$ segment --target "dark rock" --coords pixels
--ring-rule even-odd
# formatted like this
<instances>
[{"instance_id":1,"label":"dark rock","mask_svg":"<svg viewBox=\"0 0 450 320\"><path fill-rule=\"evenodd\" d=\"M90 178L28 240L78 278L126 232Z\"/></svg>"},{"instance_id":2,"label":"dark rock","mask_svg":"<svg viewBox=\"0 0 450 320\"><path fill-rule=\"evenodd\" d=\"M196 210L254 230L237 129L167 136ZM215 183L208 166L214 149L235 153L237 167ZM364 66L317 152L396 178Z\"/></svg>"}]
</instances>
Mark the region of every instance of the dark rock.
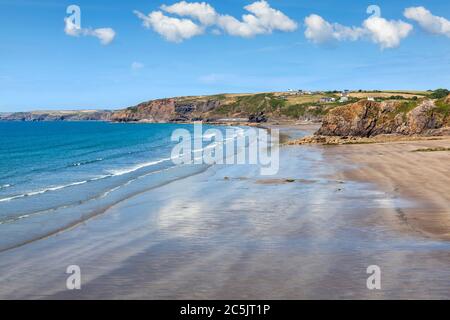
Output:
<instances>
[{"instance_id":1,"label":"dark rock","mask_svg":"<svg viewBox=\"0 0 450 320\"><path fill-rule=\"evenodd\" d=\"M194 105L192 104L189 104L185 105L176 105L175 108L175 112L179 114L185 114L192 113L196 109Z\"/></svg>"},{"instance_id":2,"label":"dark rock","mask_svg":"<svg viewBox=\"0 0 450 320\"><path fill-rule=\"evenodd\" d=\"M264 112L258 112L260 113L253 114L249 116L249 120L248 121L252 123L263 123L268 121L267 117L265 116Z\"/></svg>"}]
</instances>

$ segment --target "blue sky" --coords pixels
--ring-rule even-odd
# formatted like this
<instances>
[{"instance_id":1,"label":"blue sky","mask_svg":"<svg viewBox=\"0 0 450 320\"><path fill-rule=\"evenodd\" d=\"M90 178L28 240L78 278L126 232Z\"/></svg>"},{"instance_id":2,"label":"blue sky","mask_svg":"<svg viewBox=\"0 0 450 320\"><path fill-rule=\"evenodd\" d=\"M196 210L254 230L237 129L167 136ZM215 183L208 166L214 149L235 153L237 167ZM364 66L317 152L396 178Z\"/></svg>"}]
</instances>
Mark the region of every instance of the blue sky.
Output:
<instances>
[{"instance_id":1,"label":"blue sky","mask_svg":"<svg viewBox=\"0 0 450 320\"><path fill-rule=\"evenodd\" d=\"M319 90L342 89L431 89L450 86L450 37L445 21L450 20L450 3L446 0L394 1L268 0L268 4L295 24L274 24L272 20L259 22L264 30L249 37L232 34L232 29L218 23L205 26L192 16L182 16L162 10L164 17L189 20L203 31L178 42L169 41L151 25L146 29L142 24L145 18L140 18L132 11L137 10L146 15L159 9L163 5L170 6L179 1L159 0L137 1L73 0L0 0L0 111L18 111L36 109L122 108L150 99L173 96L241 92L281 91L289 88ZM389 43L374 37L380 34L368 32L362 23L370 17L365 10L371 3L381 7L381 17L389 23L400 20L412 26L404 28L406 34L397 42L389 37ZM240 20L249 11L243 8L257 1L228 0L224 1L207 0L208 4L220 15L228 15ZM77 4L81 10L81 26L87 35L71 36L65 30L66 7ZM91 33L98 28L111 28L116 36L109 44L103 44ZM305 18L313 14L326 22L308 36ZM433 16L416 15L411 19L404 16L405 8L424 6ZM327 34L326 23L336 32Z\"/></svg>"}]
</instances>

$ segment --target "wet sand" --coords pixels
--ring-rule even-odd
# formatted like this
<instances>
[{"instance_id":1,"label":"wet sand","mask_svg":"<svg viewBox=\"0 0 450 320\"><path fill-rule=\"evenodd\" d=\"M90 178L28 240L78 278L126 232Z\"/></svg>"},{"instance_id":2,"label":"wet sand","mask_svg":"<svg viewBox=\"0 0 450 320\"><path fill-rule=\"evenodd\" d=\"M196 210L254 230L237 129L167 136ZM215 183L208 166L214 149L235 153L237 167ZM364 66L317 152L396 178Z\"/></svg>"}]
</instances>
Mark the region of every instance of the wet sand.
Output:
<instances>
[{"instance_id":1,"label":"wet sand","mask_svg":"<svg viewBox=\"0 0 450 320\"><path fill-rule=\"evenodd\" d=\"M450 299L450 243L443 237L431 237L423 231L412 228L410 214L441 209L443 217L448 196L442 192L431 199L430 207L404 188L417 189L408 164L410 153L397 151L396 147L372 145L330 146L287 146L280 149L280 172L274 177L261 176L258 167L249 165L215 166L201 173L146 192L115 205L106 212L68 231L0 254L0 298L67 299L401 299L421 298L428 299ZM413 153L411 162L434 163L426 172L420 173L422 178L435 174L437 181L425 185L419 195L434 194L431 188L448 188L445 178L436 177L445 173L445 155L424 154L428 161L423 161L422 153ZM80 266L82 274L82 290L66 290L66 267L74 264ZM382 290L368 290L366 286L366 268L371 265L379 265L382 273ZM393 169L391 162L375 160L374 149L390 158L388 150L398 158L399 169ZM373 183L387 178L391 183ZM398 182L402 174L405 184Z\"/></svg>"},{"instance_id":2,"label":"wet sand","mask_svg":"<svg viewBox=\"0 0 450 320\"><path fill-rule=\"evenodd\" d=\"M450 152L445 149L450 147L450 137L439 137L438 140L393 142L367 145L350 145L325 148L331 157L355 164L358 167L338 173L338 178L376 183L378 188L391 194L404 197L416 203L413 208L407 208L399 213L402 219L409 225L411 229L428 237L439 239L450 240ZM428 151L441 149L444 151Z\"/></svg>"}]
</instances>

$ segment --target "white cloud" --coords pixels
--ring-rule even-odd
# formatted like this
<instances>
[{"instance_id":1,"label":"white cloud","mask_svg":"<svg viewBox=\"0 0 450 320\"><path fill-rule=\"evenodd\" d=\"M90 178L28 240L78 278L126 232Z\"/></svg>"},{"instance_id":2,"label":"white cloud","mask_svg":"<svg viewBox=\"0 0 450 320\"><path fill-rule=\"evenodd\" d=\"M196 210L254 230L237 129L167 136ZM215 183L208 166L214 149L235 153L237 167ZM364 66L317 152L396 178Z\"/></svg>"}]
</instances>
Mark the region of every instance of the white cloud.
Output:
<instances>
[{"instance_id":1,"label":"white cloud","mask_svg":"<svg viewBox=\"0 0 450 320\"><path fill-rule=\"evenodd\" d=\"M65 17L65 28L64 30L67 35L76 37L81 36L92 36L98 38L103 45L107 45L113 41L116 35L115 31L111 28L100 28L96 29L86 28L82 28L74 24L71 19Z\"/></svg>"},{"instance_id":2,"label":"white cloud","mask_svg":"<svg viewBox=\"0 0 450 320\"><path fill-rule=\"evenodd\" d=\"M218 17L218 27L220 28L228 34L233 36L250 37L254 36L254 35L263 33L264 31L262 28L258 27L256 23L252 26L250 25L249 20L252 20L252 15L243 16L245 22L242 22L235 18L231 16L227 15L222 16Z\"/></svg>"},{"instance_id":3,"label":"white cloud","mask_svg":"<svg viewBox=\"0 0 450 320\"><path fill-rule=\"evenodd\" d=\"M71 19L68 18L64 18L65 24L65 28L64 30L67 35L72 36L78 36L82 33L82 29L73 23Z\"/></svg>"},{"instance_id":4,"label":"white cloud","mask_svg":"<svg viewBox=\"0 0 450 320\"><path fill-rule=\"evenodd\" d=\"M264 29L264 33L270 33L274 30L278 30L286 32L291 32L297 30L297 23L289 18L285 14L278 10L271 8L267 1L261 0L249 5L244 8L254 15L244 15L243 20L253 27Z\"/></svg>"},{"instance_id":5,"label":"white cloud","mask_svg":"<svg viewBox=\"0 0 450 320\"><path fill-rule=\"evenodd\" d=\"M89 34L98 38L102 44L106 45L112 42L115 37L115 31L111 28L97 28L99 29L89 30Z\"/></svg>"},{"instance_id":6,"label":"white cloud","mask_svg":"<svg viewBox=\"0 0 450 320\"><path fill-rule=\"evenodd\" d=\"M162 5L161 8L164 11L171 14L175 14L179 16L187 16L198 20L203 25L211 25L215 24L218 15L215 10L212 6L205 2L198 3L200 2L189 3L185 1L181 1L170 6Z\"/></svg>"},{"instance_id":7,"label":"white cloud","mask_svg":"<svg viewBox=\"0 0 450 320\"><path fill-rule=\"evenodd\" d=\"M321 18L323 17L313 14L305 18L305 22L306 28L305 34L306 38L314 42L319 44L329 42L334 40L341 41L346 40L355 41L359 39L363 36L364 32L362 28L351 27L347 27L336 23L332 24Z\"/></svg>"},{"instance_id":8,"label":"white cloud","mask_svg":"<svg viewBox=\"0 0 450 320\"><path fill-rule=\"evenodd\" d=\"M306 28L305 33L305 37L313 42L318 44L336 41L355 41L363 39L369 39L383 48L393 48L399 46L402 39L406 38L413 29L411 25L402 21L387 20L381 17L370 17L364 21L362 27L349 27L336 23L330 23L317 15L313 14L305 18L305 22Z\"/></svg>"},{"instance_id":9,"label":"white cloud","mask_svg":"<svg viewBox=\"0 0 450 320\"><path fill-rule=\"evenodd\" d=\"M239 20L232 16L218 14L214 8L209 4L205 2L196 2L190 3L182 1L169 6L164 5L160 8L165 12L190 19L182 19L170 17L165 15L160 11L155 11L146 16L136 11L135 12L144 22L144 26L151 28L160 34L169 41L179 42L197 35L203 34L207 27L213 27L212 32L217 35L222 31L233 36L250 37L261 34L269 34L275 31L280 31L289 32L297 29L297 23L278 10L272 9L267 1L261 0L253 3L244 7L249 13L242 16L242 20ZM194 23L191 19L198 21L198 24Z\"/></svg>"},{"instance_id":10,"label":"white cloud","mask_svg":"<svg viewBox=\"0 0 450 320\"><path fill-rule=\"evenodd\" d=\"M407 37L413 28L411 25L402 21L389 21L383 18L379 17L373 17L364 21L364 25L366 29L370 32L370 36L373 42L377 43L383 48L394 48L399 46L402 39Z\"/></svg>"},{"instance_id":11,"label":"white cloud","mask_svg":"<svg viewBox=\"0 0 450 320\"><path fill-rule=\"evenodd\" d=\"M241 21L229 15L221 15L217 17L217 25L227 33L234 36L251 37L260 34L269 34L276 30L280 31L289 32L295 31L298 27L296 22L292 20L283 13L270 7L270 6L266 1L262 0L243 7L252 14L244 14Z\"/></svg>"},{"instance_id":12,"label":"white cloud","mask_svg":"<svg viewBox=\"0 0 450 320\"><path fill-rule=\"evenodd\" d=\"M151 28L162 36L169 41L178 43L182 41L204 33L204 28L196 24L188 19L181 19L177 18L169 17L165 15L160 11L156 11L152 12L147 16L138 11L133 11L143 22L144 27Z\"/></svg>"},{"instance_id":13,"label":"white cloud","mask_svg":"<svg viewBox=\"0 0 450 320\"><path fill-rule=\"evenodd\" d=\"M404 16L409 19L416 21L420 26L428 32L435 34L442 35L446 35L444 36L450 37L450 21L442 17L433 15L430 11L423 7L411 7L404 10Z\"/></svg>"},{"instance_id":14,"label":"white cloud","mask_svg":"<svg viewBox=\"0 0 450 320\"><path fill-rule=\"evenodd\" d=\"M139 62L136 62L136 61L131 64L131 69L135 71L144 68L145 65L143 63Z\"/></svg>"}]
</instances>

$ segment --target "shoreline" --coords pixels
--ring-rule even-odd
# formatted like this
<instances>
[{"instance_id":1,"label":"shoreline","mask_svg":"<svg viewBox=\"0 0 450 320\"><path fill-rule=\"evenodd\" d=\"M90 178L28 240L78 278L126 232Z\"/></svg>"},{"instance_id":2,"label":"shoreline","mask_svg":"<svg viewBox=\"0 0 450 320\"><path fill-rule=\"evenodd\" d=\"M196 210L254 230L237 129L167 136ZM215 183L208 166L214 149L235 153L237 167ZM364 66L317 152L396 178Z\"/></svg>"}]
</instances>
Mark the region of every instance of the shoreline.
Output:
<instances>
[{"instance_id":1,"label":"shoreline","mask_svg":"<svg viewBox=\"0 0 450 320\"><path fill-rule=\"evenodd\" d=\"M412 211L425 208L404 200L403 188L396 191L375 183L374 175L379 169L368 166L370 173L363 177L357 175L373 156L374 145L329 146L311 145L295 146L285 145L280 150L280 172L272 177L261 176L257 167L249 165L213 166L202 172L141 193L114 205L104 213L61 233L5 252L0 252L0 298L80 299L345 299L448 298L450 272L439 266L450 264L450 243L445 239L416 232L409 227ZM380 264L384 274L382 291L368 291L365 285L367 265ZM75 264L80 265L83 276L82 290L69 291L65 289L65 267ZM276 125L280 132L294 137L310 134L314 128ZM422 153L409 153L416 145L403 141L399 145L409 147L402 155L415 154L418 158ZM390 144L379 144L396 155L398 146ZM414 144L437 143L441 141L419 141ZM431 286L434 290L431 294L422 290ZM429 157L434 158L437 152L428 152Z\"/></svg>"},{"instance_id":2,"label":"shoreline","mask_svg":"<svg viewBox=\"0 0 450 320\"><path fill-rule=\"evenodd\" d=\"M101 290L96 290L117 277L129 284L121 294L128 298L141 299L198 299L263 298L267 299L352 298L405 298L402 293L414 287L401 285L401 280L391 276L384 280L389 291L371 294L358 285L358 270L355 266L365 266L375 261L386 269L401 270L404 258L417 267L423 261L442 259L438 249L449 244L411 231L397 215L397 210L409 213L408 209L417 206L400 202L403 195L396 195L400 203L394 203L391 195L371 183L360 182L349 175L339 176L347 171L342 166L341 154L329 153L330 149L318 146L293 147L288 145L280 151L285 164L277 177L264 178L239 167L211 167L206 173L183 180L193 189L186 194L180 192L183 188L178 182L131 199L112 208L108 214L122 215L129 211L145 212L146 208L161 200L164 204L155 221L176 244L166 244L162 252L151 246L128 258L120 266L88 283L93 290L85 294L74 295L61 290L49 298L98 298L100 292L107 293L108 298L116 298L114 286L107 286ZM329 279L331 287L321 290L322 279L341 257L334 250L340 251L347 246L356 247L346 254L345 265L353 265L349 270L338 268L332 272L337 276ZM323 159L312 166L308 175L296 165L305 153L314 157L323 154ZM424 253L427 258L403 256L402 243L409 243L411 253L424 246L431 248ZM303 193L302 189L309 190L306 194L326 193L325 199L316 204L307 198L291 202ZM428 284L434 275L420 271L415 278ZM237 223L251 214L251 229L237 227ZM311 254L303 246L304 237L316 247ZM244 195L222 189L229 183L231 188L246 190ZM259 204L254 202L264 190L270 193ZM347 228L366 229L367 235L347 231ZM330 160L334 167L333 171L322 166ZM140 275L128 280L129 273ZM136 282L141 277L145 279L143 285ZM252 249L245 247L254 242L256 246ZM329 253L327 248L331 245L336 248ZM279 128L283 133L293 128ZM419 290L412 296L422 297ZM306 271L303 265L311 266ZM320 204L320 210L313 209ZM385 252L387 246L393 248ZM354 191L361 196L355 197Z\"/></svg>"},{"instance_id":3,"label":"shoreline","mask_svg":"<svg viewBox=\"0 0 450 320\"><path fill-rule=\"evenodd\" d=\"M334 159L338 158L343 162L351 164L357 167L342 170L332 177L336 179L357 181L371 184L395 198L405 198L415 205L399 210L396 214L414 233L418 233L428 238L450 241L450 195L447 189L450 184L447 167L450 160L450 136L433 136L415 135L411 136L395 135L381 135L369 138L361 137L335 137L307 136L300 139L288 139L285 144L291 146L317 145L324 149L325 156Z\"/></svg>"},{"instance_id":4,"label":"shoreline","mask_svg":"<svg viewBox=\"0 0 450 320\"><path fill-rule=\"evenodd\" d=\"M120 198L97 208L91 211L86 215L69 223L47 233L36 237L32 239L22 241L22 242L6 247L0 248L0 253L7 252L11 250L17 249L32 243L50 238L71 230L79 226L89 222L91 220L103 215L104 214L115 206L123 202L125 202L135 197L166 185L172 183L200 174L207 170L208 166L202 169L202 170L187 174L176 177L170 180L165 181L153 186L149 186L144 189L134 192L130 194L123 198ZM143 177L154 174L160 172L152 172L143 176Z\"/></svg>"}]
</instances>

